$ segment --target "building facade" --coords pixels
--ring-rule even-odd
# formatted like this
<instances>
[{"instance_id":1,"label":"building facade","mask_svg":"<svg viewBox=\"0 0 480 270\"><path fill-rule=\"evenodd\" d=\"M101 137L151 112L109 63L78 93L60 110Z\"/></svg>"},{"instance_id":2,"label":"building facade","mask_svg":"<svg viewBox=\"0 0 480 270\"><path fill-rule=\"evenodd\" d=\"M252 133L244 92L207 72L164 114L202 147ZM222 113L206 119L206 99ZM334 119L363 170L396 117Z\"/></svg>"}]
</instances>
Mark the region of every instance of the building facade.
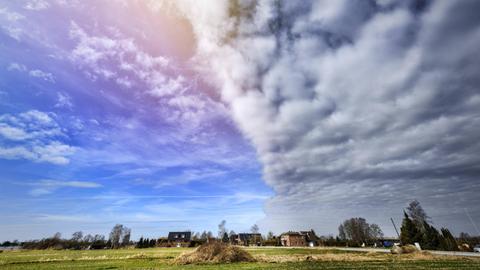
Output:
<instances>
[{"instance_id":1,"label":"building facade","mask_svg":"<svg viewBox=\"0 0 480 270\"><path fill-rule=\"evenodd\" d=\"M319 244L319 238L318 238L313 230L309 230L311 231L289 232L285 233L280 236L280 241L282 246L289 246L293 247L297 246L301 247L302 246L308 246L312 247L320 245Z\"/></svg>"},{"instance_id":2,"label":"building facade","mask_svg":"<svg viewBox=\"0 0 480 270\"><path fill-rule=\"evenodd\" d=\"M238 233L240 234L235 234L230 236L230 241L232 244L239 245L249 246L250 245L254 245L258 246L261 245L262 239L261 234L259 233Z\"/></svg>"},{"instance_id":3,"label":"building facade","mask_svg":"<svg viewBox=\"0 0 480 270\"><path fill-rule=\"evenodd\" d=\"M282 234L280 239L281 241L282 246L294 247L299 246L306 246L305 236L297 232L288 232L283 234Z\"/></svg>"},{"instance_id":4,"label":"building facade","mask_svg":"<svg viewBox=\"0 0 480 270\"><path fill-rule=\"evenodd\" d=\"M168 237L168 242L178 247L182 247L189 246L189 245L191 241L191 232L169 232Z\"/></svg>"}]
</instances>

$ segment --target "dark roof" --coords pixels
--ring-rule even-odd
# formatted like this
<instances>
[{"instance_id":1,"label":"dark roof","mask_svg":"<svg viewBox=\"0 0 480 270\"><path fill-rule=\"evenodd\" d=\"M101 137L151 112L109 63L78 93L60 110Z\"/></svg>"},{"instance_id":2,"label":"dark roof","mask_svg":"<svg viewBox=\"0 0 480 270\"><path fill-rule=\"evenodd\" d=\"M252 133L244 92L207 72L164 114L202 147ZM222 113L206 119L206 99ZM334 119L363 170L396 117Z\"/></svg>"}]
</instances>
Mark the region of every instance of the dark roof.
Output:
<instances>
[{"instance_id":1,"label":"dark roof","mask_svg":"<svg viewBox=\"0 0 480 270\"><path fill-rule=\"evenodd\" d=\"M239 237L241 241L247 241L252 238L257 237L261 237L261 234L259 233L239 233L238 236Z\"/></svg>"},{"instance_id":2,"label":"dark roof","mask_svg":"<svg viewBox=\"0 0 480 270\"><path fill-rule=\"evenodd\" d=\"M168 241L190 241L191 239L191 232L187 232L189 231L185 232L169 232L168 237Z\"/></svg>"},{"instance_id":3,"label":"dark roof","mask_svg":"<svg viewBox=\"0 0 480 270\"><path fill-rule=\"evenodd\" d=\"M309 230L311 231L302 231L299 233L305 236L307 241L317 241L318 239L318 238L313 230Z\"/></svg>"}]
</instances>

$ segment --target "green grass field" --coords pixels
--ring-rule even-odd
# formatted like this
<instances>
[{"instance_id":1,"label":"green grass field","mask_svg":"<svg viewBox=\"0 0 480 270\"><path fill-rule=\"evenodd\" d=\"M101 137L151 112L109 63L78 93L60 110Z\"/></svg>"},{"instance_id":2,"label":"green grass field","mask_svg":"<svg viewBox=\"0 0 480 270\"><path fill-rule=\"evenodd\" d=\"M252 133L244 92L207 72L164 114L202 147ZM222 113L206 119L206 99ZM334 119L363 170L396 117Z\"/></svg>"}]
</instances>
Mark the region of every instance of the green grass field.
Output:
<instances>
[{"instance_id":1,"label":"green grass field","mask_svg":"<svg viewBox=\"0 0 480 270\"><path fill-rule=\"evenodd\" d=\"M395 255L375 253L350 252L328 249L306 249L266 248L250 248L246 249L259 261L254 263L212 264L194 265L174 265L174 258L183 252L187 252L193 250L184 248L152 248L146 249L100 250L83 251L55 250L33 251L5 251L0 254L0 269L361 269L365 270L374 269L480 269L480 259L464 258L442 257L422 254L418 255Z\"/></svg>"}]
</instances>

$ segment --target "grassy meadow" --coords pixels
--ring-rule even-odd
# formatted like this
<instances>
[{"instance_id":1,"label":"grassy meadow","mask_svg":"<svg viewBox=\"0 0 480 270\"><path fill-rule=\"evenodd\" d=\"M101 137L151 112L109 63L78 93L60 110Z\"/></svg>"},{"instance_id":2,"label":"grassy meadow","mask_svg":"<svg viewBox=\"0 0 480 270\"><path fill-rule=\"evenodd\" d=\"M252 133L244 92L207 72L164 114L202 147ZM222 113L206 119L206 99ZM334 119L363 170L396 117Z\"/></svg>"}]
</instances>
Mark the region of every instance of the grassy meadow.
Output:
<instances>
[{"instance_id":1,"label":"grassy meadow","mask_svg":"<svg viewBox=\"0 0 480 270\"><path fill-rule=\"evenodd\" d=\"M350 252L331 249L287 248L246 248L258 261L253 263L212 264L192 265L176 265L173 260L183 252L188 252L192 250L187 248L151 248L147 249L94 250L77 251L69 250L3 251L0 255L0 269L313 269L420 269L480 269L480 259L435 256L427 254L420 254L396 255L377 253Z\"/></svg>"}]
</instances>

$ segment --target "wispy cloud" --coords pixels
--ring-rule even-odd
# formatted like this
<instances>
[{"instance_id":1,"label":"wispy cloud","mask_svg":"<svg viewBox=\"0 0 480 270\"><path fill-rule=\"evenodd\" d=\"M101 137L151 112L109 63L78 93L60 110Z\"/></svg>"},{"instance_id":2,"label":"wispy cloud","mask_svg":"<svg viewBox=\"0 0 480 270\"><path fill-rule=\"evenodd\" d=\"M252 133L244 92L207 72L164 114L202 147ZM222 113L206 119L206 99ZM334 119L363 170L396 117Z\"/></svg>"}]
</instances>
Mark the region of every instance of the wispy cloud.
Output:
<instances>
[{"instance_id":1,"label":"wispy cloud","mask_svg":"<svg viewBox=\"0 0 480 270\"><path fill-rule=\"evenodd\" d=\"M57 101L55 105L56 108L63 108L72 109L73 107L72 99L71 96L66 93L60 92L58 92L57 95Z\"/></svg>"},{"instance_id":2,"label":"wispy cloud","mask_svg":"<svg viewBox=\"0 0 480 270\"><path fill-rule=\"evenodd\" d=\"M184 185L189 183L193 181L201 181L203 180L210 181L225 175L229 172L226 170L210 168L202 168L200 169L187 169L181 172L181 174L170 177L166 179L159 180L155 185L155 188L160 188L173 185Z\"/></svg>"},{"instance_id":3,"label":"wispy cloud","mask_svg":"<svg viewBox=\"0 0 480 270\"><path fill-rule=\"evenodd\" d=\"M46 9L50 6L49 2L48 2L44 0L28 0L25 4L24 8L28 10L42 10Z\"/></svg>"},{"instance_id":4,"label":"wispy cloud","mask_svg":"<svg viewBox=\"0 0 480 270\"><path fill-rule=\"evenodd\" d=\"M49 180L40 180L40 181L33 183L28 184L36 187L30 191L30 194L34 196L38 196L50 194L61 188L75 188L84 189L99 188L103 186L99 183L84 181L71 181Z\"/></svg>"},{"instance_id":5,"label":"wispy cloud","mask_svg":"<svg viewBox=\"0 0 480 270\"><path fill-rule=\"evenodd\" d=\"M32 77L40 78L46 81L54 83L55 81L53 74L46 72L43 71L38 69L34 69L29 71L28 74Z\"/></svg>"},{"instance_id":6,"label":"wispy cloud","mask_svg":"<svg viewBox=\"0 0 480 270\"><path fill-rule=\"evenodd\" d=\"M8 71L15 71L27 73L30 77L38 78L48 82L55 83L55 78L53 74L48 72L43 71L39 69L29 69L26 65L13 62L12 64L11 62L7 68Z\"/></svg>"}]
</instances>

